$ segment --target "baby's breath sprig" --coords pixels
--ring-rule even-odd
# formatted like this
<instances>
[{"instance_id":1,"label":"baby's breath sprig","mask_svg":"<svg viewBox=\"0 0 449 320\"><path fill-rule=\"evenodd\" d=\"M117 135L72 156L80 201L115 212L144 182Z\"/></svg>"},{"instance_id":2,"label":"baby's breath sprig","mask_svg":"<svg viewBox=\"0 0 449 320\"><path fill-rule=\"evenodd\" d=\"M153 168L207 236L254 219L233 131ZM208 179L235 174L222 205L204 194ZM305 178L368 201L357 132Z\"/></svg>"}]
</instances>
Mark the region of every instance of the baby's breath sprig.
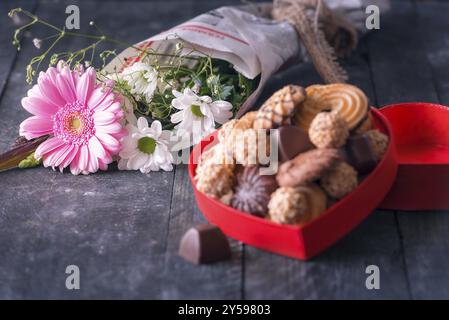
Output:
<instances>
[{"instance_id":1,"label":"baby's breath sprig","mask_svg":"<svg viewBox=\"0 0 449 320\"><path fill-rule=\"evenodd\" d=\"M98 55L102 63L101 68L96 68L98 80L106 83L107 80L114 80L114 90L130 102L137 117L144 116L151 122L158 119L166 130L173 130L174 124L169 120L174 111L172 101L175 97L172 90L181 91L186 88L191 89L200 96L208 96L214 100L224 100L232 104L234 115L244 102L256 88L258 79L252 80L246 78L235 70L232 65L225 61L216 59L196 48L189 47L181 41L174 45L171 52L159 52L151 48L142 48L113 38L107 35L92 21L88 24L96 30L94 34L84 33L60 28L21 8L15 8L8 13L10 17L21 14L28 18L29 22L15 30L12 43L20 50L20 34L25 30L37 24L43 25L53 32L47 37L33 39L33 43L42 53L32 58L26 68L26 81L31 84L38 71L42 68L42 63L47 60L49 66L55 66L61 59L73 69L82 64L90 66L94 64L96 55L101 45L105 42L120 46L134 48L139 54L139 60L154 69L158 88L153 93L150 100L136 93L131 84L123 79L117 69L111 74L106 74L100 70L113 58L120 59L115 50L102 50ZM73 51L56 52L56 47L65 37L80 37L92 41L86 47ZM124 61L120 61L123 67L127 65ZM48 46L44 45L49 42Z\"/></svg>"},{"instance_id":2,"label":"baby's breath sprig","mask_svg":"<svg viewBox=\"0 0 449 320\"><path fill-rule=\"evenodd\" d=\"M103 33L93 20L89 24L100 34L88 34L76 31L69 31L64 28L60 28L26 10L20 8L16 8L11 10L8 14L11 18L18 14L22 14L29 18L30 22L16 29L13 36L13 45L19 50L21 49L20 34L25 30L36 24L44 25L57 33L45 38L34 38L40 40L40 47L44 41L54 39L45 52L31 59L26 68L27 72L26 81L31 84L35 76L40 69L42 62L46 60L59 42L66 37L79 37L89 39L93 41L90 45L73 52L63 52L51 54L49 61L50 66L56 64L57 60L64 59L69 66L76 66L85 60L86 56L90 52L90 58L89 62L92 63L95 55L96 50L102 42L107 42L126 47L131 47L141 52L146 56L150 55L159 56L166 56L171 57L171 54L158 53L147 49L143 49L125 42L113 38ZM107 50L100 58L109 58L111 51ZM196 59L191 56L186 59Z\"/></svg>"}]
</instances>

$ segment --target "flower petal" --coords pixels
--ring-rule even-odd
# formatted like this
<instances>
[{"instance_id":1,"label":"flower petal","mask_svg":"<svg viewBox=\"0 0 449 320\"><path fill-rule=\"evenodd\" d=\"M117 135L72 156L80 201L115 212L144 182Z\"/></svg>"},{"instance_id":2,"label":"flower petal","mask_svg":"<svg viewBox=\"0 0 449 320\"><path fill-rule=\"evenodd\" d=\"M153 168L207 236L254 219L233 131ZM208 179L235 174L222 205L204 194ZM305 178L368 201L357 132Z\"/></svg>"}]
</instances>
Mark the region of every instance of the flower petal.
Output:
<instances>
[{"instance_id":1,"label":"flower petal","mask_svg":"<svg viewBox=\"0 0 449 320\"><path fill-rule=\"evenodd\" d=\"M66 157L61 163L59 167L61 172L62 172L64 168L71 164L75 157L78 153L79 149L79 146L75 145L73 145L73 147L70 152L71 153L68 153Z\"/></svg>"},{"instance_id":2,"label":"flower petal","mask_svg":"<svg viewBox=\"0 0 449 320\"><path fill-rule=\"evenodd\" d=\"M84 104L87 103L88 99L89 98L94 86L96 79L96 77L95 70L91 67L87 69L87 70L80 78L77 82L76 89L77 97L80 102Z\"/></svg>"},{"instance_id":3,"label":"flower petal","mask_svg":"<svg viewBox=\"0 0 449 320\"><path fill-rule=\"evenodd\" d=\"M52 120L48 117L32 116L23 121L20 125L19 132L21 136L25 136L26 139L30 139L42 136L53 132L53 124Z\"/></svg>"},{"instance_id":4,"label":"flower petal","mask_svg":"<svg viewBox=\"0 0 449 320\"><path fill-rule=\"evenodd\" d=\"M108 166L108 164L112 162L112 158L111 161L107 162L103 160L99 159L98 158L99 168L99 169L103 171L107 170Z\"/></svg>"},{"instance_id":5,"label":"flower petal","mask_svg":"<svg viewBox=\"0 0 449 320\"><path fill-rule=\"evenodd\" d=\"M140 117L137 122L137 126L140 131L142 131L146 128L148 128L148 122L146 118L144 117Z\"/></svg>"},{"instance_id":6,"label":"flower petal","mask_svg":"<svg viewBox=\"0 0 449 320\"><path fill-rule=\"evenodd\" d=\"M42 158L45 154L65 144L66 143L62 140L58 138L53 137L49 139L40 144L37 148L35 152L35 158L38 159Z\"/></svg>"},{"instance_id":7,"label":"flower petal","mask_svg":"<svg viewBox=\"0 0 449 320\"><path fill-rule=\"evenodd\" d=\"M82 147L81 145L79 156L79 167L81 170L82 171L86 171L88 170L89 154L88 146L87 145L83 145Z\"/></svg>"},{"instance_id":8,"label":"flower petal","mask_svg":"<svg viewBox=\"0 0 449 320\"><path fill-rule=\"evenodd\" d=\"M64 98L60 93L58 89L56 81L55 82L51 80L50 79L45 73L41 72L41 73L38 79L38 86L42 97L46 97L49 100L54 102L57 106L61 106L61 107L65 105L67 101ZM56 78L60 75L58 74L57 73Z\"/></svg>"},{"instance_id":9,"label":"flower petal","mask_svg":"<svg viewBox=\"0 0 449 320\"><path fill-rule=\"evenodd\" d=\"M64 161L68 154L72 151L73 147L73 145L67 144L68 145L64 145L59 152L60 153L59 157L57 157L52 165L53 169L55 167L57 167Z\"/></svg>"},{"instance_id":10,"label":"flower petal","mask_svg":"<svg viewBox=\"0 0 449 320\"><path fill-rule=\"evenodd\" d=\"M49 103L45 100L41 98L37 97L33 97L27 96L29 97L24 97L21 101L23 108L32 114L38 116L50 116L56 113L58 110L54 104Z\"/></svg>"},{"instance_id":11,"label":"flower petal","mask_svg":"<svg viewBox=\"0 0 449 320\"><path fill-rule=\"evenodd\" d=\"M90 152L96 157L102 159L106 157L106 152L103 146L100 142L96 136L92 136L88 144Z\"/></svg>"},{"instance_id":12,"label":"flower petal","mask_svg":"<svg viewBox=\"0 0 449 320\"><path fill-rule=\"evenodd\" d=\"M106 125L116 121L116 117L115 113L111 112L102 111L98 111L93 114L94 121L96 125Z\"/></svg>"},{"instance_id":13,"label":"flower petal","mask_svg":"<svg viewBox=\"0 0 449 320\"><path fill-rule=\"evenodd\" d=\"M138 153L128 161L128 167L132 169L133 170L137 170L143 167L147 161L150 156L145 154L141 152Z\"/></svg>"},{"instance_id":14,"label":"flower petal","mask_svg":"<svg viewBox=\"0 0 449 320\"><path fill-rule=\"evenodd\" d=\"M67 66L66 66L62 68L60 73L61 75L66 81L69 85L75 95L75 100L76 98L76 86L75 82L74 77L75 72L72 72L70 68Z\"/></svg>"},{"instance_id":15,"label":"flower petal","mask_svg":"<svg viewBox=\"0 0 449 320\"><path fill-rule=\"evenodd\" d=\"M98 171L99 167L99 165L98 158L95 156L90 148L88 148L89 156L88 164L87 169L90 173L94 173Z\"/></svg>"},{"instance_id":16,"label":"flower petal","mask_svg":"<svg viewBox=\"0 0 449 320\"><path fill-rule=\"evenodd\" d=\"M97 125L96 128L97 133L99 131L105 133L117 134L121 132L123 128L122 127L120 123L116 122L106 125Z\"/></svg>"},{"instance_id":17,"label":"flower petal","mask_svg":"<svg viewBox=\"0 0 449 320\"><path fill-rule=\"evenodd\" d=\"M73 159L70 164L70 170L73 175L77 175L81 173L81 169L79 164L80 154L80 149L78 149Z\"/></svg>"},{"instance_id":18,"label":"flower petal","mask_svg":"<svg viewBox=\"0 0 449 320\"><path fill-rule=\"evenodd\" d=\"M181 111L177 112L171 115L170 121L173 123L178 123L182 121L183 119L183 117L184 111Z\"/></svg>"},{"instance_id":19,"label":"flower petal","mask_svg":"<svg viewBox=\"0 0 449 320\"><path fill-rule=\"evenodd\" d=\"M162 131L162 125L160 121L156 120L152 122L151 127L151 128L154 132L155 137L158 139Z\"/></svg>"},{"instance_id":20,"label":"flower petal","mask_svg":"<svg viewBox=\"0 0 449 320\"><path fill-rule=\"evenodd\" d=\"M68 145L62 145L43 156L43 163L44 167L50 167L50 166L54 168L55 167L55 163L63 154L67 146Z\"/></svg>"},{"instance_id":21,"label":"flower petal","mask_svg":"<svg viewBox=\"0 0 449 320\"><path fill-rule=\"evenodd\" d=\"M92 92L87 103L90 109L94 109L109 95L110 91L106 89L107 91L100 86L97 86Z\"/></svg>"},{"instance_id":22,"label":"flower petal","mask_svg":"<svg viewBox=\"0 0 449 320\"><path fill-rule=\"evenodd\" d=\"M76 96L74 90L72 86L65 77L60 74L58 74L56 78L57 87L61 96L63 97L66 102L71 103L75 102L76 100Z\"/></svg>"},{"instance_id":23,"label":"flower petal","mask_svg":"<svg viewBox=\"0 0 449 320\"><path fill-rule=\"evenodd\" d=\"M109 134L97 131L95 135L100 141L106 149L110 151L113 154L117 154L120 150L121 145L119 141L111 135Z\"/></svg>"}]
</instances>

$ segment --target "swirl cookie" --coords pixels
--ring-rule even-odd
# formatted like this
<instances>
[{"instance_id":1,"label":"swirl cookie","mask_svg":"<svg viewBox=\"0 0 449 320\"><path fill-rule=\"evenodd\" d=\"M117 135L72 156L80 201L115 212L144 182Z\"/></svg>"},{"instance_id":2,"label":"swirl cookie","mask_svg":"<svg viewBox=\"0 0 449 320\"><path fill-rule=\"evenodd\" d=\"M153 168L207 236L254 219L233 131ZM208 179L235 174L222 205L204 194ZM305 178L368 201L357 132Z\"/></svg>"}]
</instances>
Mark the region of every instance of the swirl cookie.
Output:
<instances>
[{"instance_id":1,"label":"swirl cookie","mask_svg":"<svg viewBox=\"0 0 449 320\"><path fill-rule=\"evenodd\" d=\"M299 105L305 100L306 93L303 87L292 85L288 85L277 91L264 103L257 113L256 119L253 124L253 129L274 129L284 125L290 124L291 118L298 109Z\"/></svg>"},{"instance_id":2,"label":"swirl cookie","mask_svg":"<svg viewBox=\"0 0 449 320\"><path fill-rule=\"evenodd\" d=\"M341 117L346 121L350 130L356 128L361 122L365 120L368 112L368 100L365 94L359 89L353 85L338 83L339 84L321 85L313 85L306 88L307 97L296 114L295 119L296 124L307 131L315 116L322 111L327 111L338 112Z\"/></svg>"},{"instance_id":3,"label":"swirl cookie","mask_svg":"<svg viewBox=\"0 0 449 320\"><path fill-rule=\"evenodd\" d=\"M269 209L267 208L271 193L275 191L278 186L275 177L271 175L261 175L259 172L260 167L258 166L244 167L236 176L237 184L234 188L234 193L231 202L231 206L241 211L244 211L257 216L264 217Z\"/></svg>"}]
</instances>

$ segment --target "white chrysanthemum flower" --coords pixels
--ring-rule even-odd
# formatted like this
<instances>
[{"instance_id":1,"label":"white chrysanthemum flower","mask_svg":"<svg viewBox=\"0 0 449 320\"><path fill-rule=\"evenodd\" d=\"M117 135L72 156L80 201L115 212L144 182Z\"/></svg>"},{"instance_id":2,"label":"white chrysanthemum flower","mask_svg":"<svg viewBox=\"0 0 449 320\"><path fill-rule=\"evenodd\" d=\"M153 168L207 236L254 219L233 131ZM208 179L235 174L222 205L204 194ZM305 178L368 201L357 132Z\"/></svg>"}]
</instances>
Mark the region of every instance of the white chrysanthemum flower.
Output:
<instances>
[{"instance_id":1,"label":"white chrysanthemum flower","mask_svg":"<svg viewBox=\"0 0 449 320\"><path fill-rule=\"evenodd\" d=\"M149 128L148 122L144 117L140 117L137 122L137 126L130 124L127 125L128 135L122 140L123 147L119 154L120 158L118 166L120 170L139 170L143 173L148 173L151 171L157 171L161 169L165 171L169 171L173 170L173 165L174 160L169 148L170 136L171 132L167 130L162 130L162 124L158 121L153 121Z\"/></svg>"},{"instance_id":2,"label":"white chrysanthemum flower","mask_svg":"<svg viewBox=\"0 0 449 320\"><path fill-rule=\"evenodd\" d=\"M212 101L212 98L208 96L198 96L191 88L186 88L183 93L173 90L173 94L175 97L172 101L172 106L180 111L174 113L171 117L171 122L177 124L175 128L179 136L189 134L193 144L198 143L203 137L212 132L215 128L215 122L222 124L229 120L232 116L232 106L230 102L220 100Z\"/></svg>"},{"instance_id":3,"label":"white chrysanthemum flower","mask_svg":"<svg viewBox=\"0 0 449 320\"><path fill-rule=\"evenodd\" d=\"M154 93L157 87L158 83L158 72L151 66L147 64L140 62L135 62L134 64L128 67L123 70L122 75L123 79L127 82L130 87L130 90L133 95L140 95L144 97L147 103L151 102Z\"/></svg>"}]
</instances>

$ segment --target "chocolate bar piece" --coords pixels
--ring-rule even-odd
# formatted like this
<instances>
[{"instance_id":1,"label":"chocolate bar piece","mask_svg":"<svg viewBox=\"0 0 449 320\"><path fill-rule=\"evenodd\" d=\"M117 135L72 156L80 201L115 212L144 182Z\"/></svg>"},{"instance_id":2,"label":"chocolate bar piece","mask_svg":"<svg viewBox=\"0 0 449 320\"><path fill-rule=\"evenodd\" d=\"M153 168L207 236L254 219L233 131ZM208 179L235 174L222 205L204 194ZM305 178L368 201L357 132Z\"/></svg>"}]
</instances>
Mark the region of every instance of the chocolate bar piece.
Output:
<instances>
[{"instance_id":1,"label":"chocolate bar piece","mask_svg":"<svg viewBox=\"0 0 449 320\"><path fill-rule=\"evenodd\" d=\"M361 175L366 174L370 172L376 167L377 161L376 156L370 142L369 138L365 135L355 135L348 138L345 149L349 162Z\"/></svg>"},{"instance_id":2,"label":"chocolate bar piece","mask_svg":"<svg viewBox=\"0 0 449 320\"><path fill-rule=\"evenodd\" d=\"M307 132L301 128L297 126L291 125L287 125L279 128L279 158L280 162L285 162L294 158L300 153L310 150L314 147L310 140Z\"/></svg>"},{"instance_id":3,"label":"chocolate bar piece","mask_svg":"<svg viewBox=\"0 0 449 320\"><path fill-rule=\"evenodd\" d=\"M228 240L217 226L206 224L201 224L189 229L184 235L181 240L179 250L179 255L185 259L195 264L205 264L230 259L232 255Z\"/></svg>"}]
</instances>

